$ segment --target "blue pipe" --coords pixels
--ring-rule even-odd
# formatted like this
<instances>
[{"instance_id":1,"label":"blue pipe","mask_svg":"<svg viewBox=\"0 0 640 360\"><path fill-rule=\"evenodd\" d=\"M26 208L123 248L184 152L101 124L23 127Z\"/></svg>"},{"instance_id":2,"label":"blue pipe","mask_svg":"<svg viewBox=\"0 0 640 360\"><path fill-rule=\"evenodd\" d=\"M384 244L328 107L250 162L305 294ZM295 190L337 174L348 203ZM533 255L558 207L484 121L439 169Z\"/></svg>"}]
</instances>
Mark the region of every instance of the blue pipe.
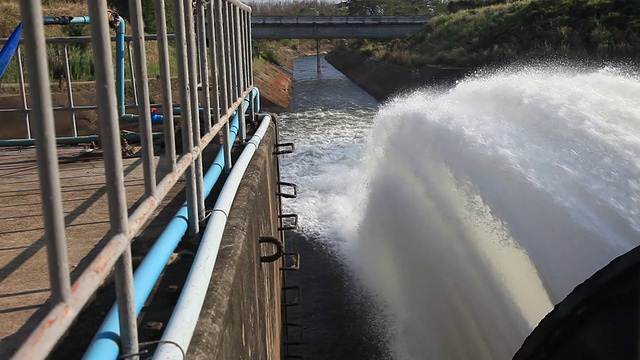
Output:
<instances>
[{"instance_id":1,"label":"blue pipe","mask_svg":"<svg viewBox=\"0 0 640 360\"><path fill-rule=\"evenodd\" d=\"M89 24L90 22L90 17L88 16L73 16L69 23L72 24Z\"/></svg>"},{"instance_id":2,"label":"blue pipe","mask_svg":"<svg viewBox=\"0 0 640 360\"><path fill-rule=\"evenodd\" d=\"M136 270L134 277L134 293L136 313L138 315L161 274L174 250L184 235L188 227L188 215L186 202L174 216ZM119 353L120 331L119 325L117 304L114 304L84 356L82 360L92 360L115 359ZM208 196L223 170L225 165L223 148L221 148L211 166L204 177L204 197ZM240 115L235 111L230 127L230 140L233 145L239 128ZM248 108L248 102L246 98L243 107L244 113Z\"/></svg>"},{"instance_id":3,"label":"blue pipe","mask_svg":"<svg viewBox=\"0 0 640 360\"><path fill-rule=\"evenodd\" d=\"M252 93L252 95L254 103L254 112L257 113L260 111L260 107L261 105L260 100L260 96L259 89L256 87L254 87Z\"/></svg>"},{"instance_id":4,"label":"blue pipe","mask_svg":"<svg viewBox=\"0 0 640 360\"><path fill-rule=\"evenodd\" d=\"M20 22L12 33L6 43L0 51L0 77L1 79L8 66L12 58L18 47L23 26Z\"/></svg>"},{"instance_id":5,"label":"blue pipe","mask_svg":"<svg viewBox=\"0 0 640 360\"><path fill-rule=\"evenodd\" d=\"M43 21L44 25L59 25L80 24L90 24L90 16L44 16Z\"/></svg>"},{"instance_id":6,"label":"blue pipe","mask_svg":"<svg viewBox=\"0 0 640 360\"><path fill-rule=\"evenodd\" d=\"M124 122L138 122L139 120L139 115L131 114L124 114L120 116L120 120ZM151 114L151 123L154 124L162 124L163 122L163 116L159 114Z\"/></svg>"}]
</instances>

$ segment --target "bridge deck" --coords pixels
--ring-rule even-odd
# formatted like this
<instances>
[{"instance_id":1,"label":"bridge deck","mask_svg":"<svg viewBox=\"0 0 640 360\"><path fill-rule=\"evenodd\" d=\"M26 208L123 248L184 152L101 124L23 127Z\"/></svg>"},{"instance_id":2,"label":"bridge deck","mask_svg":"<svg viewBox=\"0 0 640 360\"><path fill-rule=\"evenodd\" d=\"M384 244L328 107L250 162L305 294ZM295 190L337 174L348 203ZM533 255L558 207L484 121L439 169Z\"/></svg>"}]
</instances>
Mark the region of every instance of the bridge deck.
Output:
<instances>
[{"instance_id":1,"label":"bridge deck","mask_svg":"<svg viewBox=\"0 0 640 360\"><path fill-rule=\"evenodd\" d=\"M285 39L289 38L310 39L370 38L384 39L389 38L401 38L418 32L431 17L427 16L355 17L350 16L318 16L314 17L252 17L252 36L256 39Z\"/></svg>"},{"instance_id":2,"label":"bridge deck","mask_svg":"<svg viewBox=\"0 0 640 360\"><path fill-rule=\"evenodd\" d=\"M50 294L46 247L44 236L40 190L35 159L35 148L0 148L0 340L0 358L7 358L39 322L48 306L43 306ZM60 162L60 175L69 259L69 269L73 281L84 269L98 252L109 230L108 210L104 174L104 165L100 157L81 156L82 146L58 147ZM140 158L123 159L124 167L127 204L130 209L144 192L143 172ZM164 228L165 221L173 215L173 211L166 211L137 237L136 241L154 240ZM157 156L155 161L160 163L159 172L163 171L162 163ZM166 203L155 210L160 214ZM180 191L181 186L176 186L173 193Z\"/></svg>"}]
</instances>

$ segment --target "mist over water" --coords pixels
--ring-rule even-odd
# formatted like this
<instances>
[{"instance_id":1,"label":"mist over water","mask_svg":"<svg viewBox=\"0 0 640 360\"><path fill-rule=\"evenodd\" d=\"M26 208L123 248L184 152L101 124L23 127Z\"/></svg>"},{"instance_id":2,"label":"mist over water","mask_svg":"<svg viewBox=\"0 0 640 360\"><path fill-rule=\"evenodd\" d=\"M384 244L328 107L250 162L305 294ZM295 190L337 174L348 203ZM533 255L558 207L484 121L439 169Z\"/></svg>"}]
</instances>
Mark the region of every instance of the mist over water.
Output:
<instances>
[{"instance_id":1,"label":"mist over water","mask_svg":"<svg viewBox=\"0 0 640 360\"><path fill-rule=\"evenodd\" d=\"M299 197L286 205L301 216L301 234L336 253L387 310L371 321L392 340L387 345L395 359L510 359L540 320L575 287L613 259L638 245L640 198L640 81L636 75L613 67L586 71L526 67L470 77L447 91L423 90L397 97L376 111L376 103L339 94L334 97L339 106L324 102L316 104L303 103L282 118L283 137L297 142L298 152L283 162L283 178L299 183ZM296 83L297 87L310 85L311 95L326 81Z\"/></svg>"}]
</instances>

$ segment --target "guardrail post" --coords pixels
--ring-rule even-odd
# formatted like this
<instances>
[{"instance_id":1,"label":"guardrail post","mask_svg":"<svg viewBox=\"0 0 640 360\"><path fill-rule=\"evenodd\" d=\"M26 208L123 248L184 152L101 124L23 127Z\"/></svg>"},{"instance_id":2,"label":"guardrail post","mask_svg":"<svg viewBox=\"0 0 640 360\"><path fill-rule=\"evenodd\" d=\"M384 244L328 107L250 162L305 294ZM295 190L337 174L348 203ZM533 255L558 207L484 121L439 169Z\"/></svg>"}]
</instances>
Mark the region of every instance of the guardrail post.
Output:
<instances>
[{"instance_id":1,"label":"guardrail post","mask_svg":"<svg viewBox=\"0 0 640 360\"><path fill-rule=\"evenodd\" d=\"M119 118L115 87L113 82L114 74L110 62L105 63L103 59L111 59L111 45L108 21L104 15L107 11L106 0L95 0L88 2L90 16L92 20L90 24L93 44L93 58L95 66L96 92L96 98L101 100L98 103L98 112L104 158L105 172L111 230L114 234L128 232L127 207L119 135ZM115 264L116 276L116 288L122 345L121 354L134 354L138 352L138 344L137 327L134 297L131 249L128 243L124 251Z\"/></svg>"},{"instance_id":2,"label":"guardrail post","mask_svg":"<svg viewBox=\"0 0 640 360\"><path fill-rule=\"evenodd\" d=\"M33 105L37 160L38 165L45 234L47 241L47 253L51 286L51 296L54 304L68 300L71 294L64 220L59 175L59 170L55 136L55 128L50 87L49 72L46 50L44 27L42 19L42 7L39 0L21 0L21 15L24 26L24 37L31 97Z\"/></svg>"},{"instance_id":3,"label":"guardrail post","mask_svg":"<svg viewBox=\"0 0 640 360\"><path fill-rule=\"evenodd\" d=\"M132 26L135 66L136 84L140 94L138 109L140 129L140 139L144 174L145 194L148 196L155 194L156 182L155 166L154 157L150 105L147 70L144 34L144 26L141 0L129 0L130 19Z\"/></svg>"},{"instance_id":4,"label":"guardrail post","mask_svg":"<svg viewBox=\"0 0 640 360\"><path fill-rule=\"evenodd\" d=\"M18 47L17 51L17 57L19 72L20 89L22 101L22 105L24 112L24 118L25 134L27 139L31 139L31 132L30 125L28 108L24 78L24 72L20 47Z\"/></svg>"},{"instance_id":5,"label":"guardrail post","mask_svg":"<svg viewBox=\"0 0 640 360\"><path fill-rule=\"evenodd\" d=\"M134 102L135 106L139 105L138 92L136 82L136 76L134 68L134 63L135 61L132 55L131 45L131 41L126 41L127 52L129 61L129 66L131 83Z\"/></svg>"},{"instance_id":6,"label":"guardrail post","mask_svg":"<svg viewBox=\"0 0 640 360\"><path fill-rule=\"evenodd\" d=\"M157 34L157 43L159 56L160 70L160 78L162 89L164 139L165 143L165 149L166 161L170 172L176 171L176 156L173 111L173 102L171 88L172 88L171 81L167 34L166 23L165 6L164 0L155 0L154 4L155 10Z\"/></svg>"},{"instance_id":7,"label":"guardrail post","mask_svg":"<svg viewBox=\"0 0 640 360\"><path fill-rule=\"evenodd\" d=\"M173 3L175 39L178 71L181 112L182 149L184 154L192 152L193 148L191 102L189 86L194 86L189 83L189 78L187 42L187 37L185 25L185 1L175 0ZM189 234L192 235L199 233L198 214L198 210L194 162L193 160L185 172L186 184L187 207L189 222Z\"/></svg>"},{"instance_id":8,"label":"guardrail post","mask_svg":"<svg viewBox=\"0 0 640 360\"><path fill-rule=\"evenodd\" d=\"M73 137L78 137L75 110L73 109L74 105L73 98L71 78L69 65L68 48L68 44L65 43L63 46L64 68L67 86L67 96L69 104L72 123L72 133Z\"/></svg>"},{"instance_id":9,"label":"guardrail post","mask_svg":"<svg viewBox=\"0 0 640 360\"><path fill-rule=\"evenodd\" d=\"M195 34L195 25L192 4L193 0L184 0L185 4L185 26L187 38L188 63L191 101L192 123L192 134L194 146L199 146L201 138L200 133L199 95L198 92L198 64ZM194 160L196 187L197 221L204 220L205 214L202 155L200 152Z\"/></svg>"},{"instance_id":10,"label":"guardrail post","mask_svg":"<svg viewBox=\"0 0 640 360\"><path fill-rule=\"evenodd\" d=\"M217 38L217 20L215 10L216 9L215 2L212 1L209 5L208 11L207 13L209 26L208 31L209 44L211 63L211 77L212 81L211 88L211 95L212 103L211 105L214 110L213 122L217 124L221 121L221 102L220 100L221 94L220 90L222 86L220 84L220 74L218 65L219 61L217 48L219 44L219 40Z\"/></svg>"},{"instance_id":11,"label":"guardrail post","mask_svg":"<svg viewBox=\"0 0 640 360\"><path fill-rule=\"evenodd\" d=\"M237 6L232 6L235 21L234 41L236 53L235 55L236 59L236 84L237 98L241 98L246 88L244 81L244 70L243 47L244 43L243 39L244 35L243 27L241 24L240 8ZM238 109L239 129L239 134L240 142L242 143L246 142L246 125L243 106L241 102Z\"/></svg>"},{"instance_id":12,"label":"guardrail post","mask_svg":"<svg viewBox=\"0 0 640 360\"><path fill-rule=\"evenodd\" d=\"M208 133L211 128L211 103L209 87L210 87L209 80L209 69L207 51L207 37L205 17L205 2L201 0L197 4L197 16L198 41L197 41L199 53L200 75L202 91L202 95L203 119L204 133ZM209 46L213 47L213 43Z\"/></svg>"},{"instance_id":13,"label":"guardrail post","mask_svg":"<svg viewBox=\"0 0 640 360\"><path fill-rule=\"evenodd\" d=\"M216 34L219 66L221 78L221 99L220 103L223 108L223 113L227 116L227 120L223 128L223 144L225 163L225 172L229 173L232 163L231 155L230 132L230 127L231 115L229 110L231 101L230 102L231 94L229 84L229 71L228 30L227 3L222 0L215 0L217 20L216 23Z\"/></svg>"}]
</instances>

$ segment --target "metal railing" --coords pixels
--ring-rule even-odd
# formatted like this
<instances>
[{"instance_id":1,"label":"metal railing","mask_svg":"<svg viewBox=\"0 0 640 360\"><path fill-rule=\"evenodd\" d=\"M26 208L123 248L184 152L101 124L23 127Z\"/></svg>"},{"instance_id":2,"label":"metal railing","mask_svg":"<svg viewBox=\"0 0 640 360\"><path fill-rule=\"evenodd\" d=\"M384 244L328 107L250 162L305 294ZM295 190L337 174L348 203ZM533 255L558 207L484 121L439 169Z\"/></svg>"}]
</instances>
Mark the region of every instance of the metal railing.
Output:
<instances>
[{"instance_id":1,"label":"metal railing","mask_svg":"<svg viewBox=\"0 0 640 360\"><path fill-rule=\"evenodd\" d=\"M21 80L25 119L33 122L44 217L53 307L12 358L19 359L44 358L61 338L83 307L114 268L121 335L121 353L136 355L138 348L130 240L152 216L153 212L182 175L186 176L187 207L190 233L197 233L199 220L204 219L204 198L202 184L202 150L221 132L226 168L231 166L230 120L237 111L240 119L238 137L243 143L246 139L243 105L244 99L254 93L251 60L251 9L237 0L173 1L173 9L180 103L180 125L182 130L183 154L177 158L174 140L173 111L169 65L169 46L163 0L155 0L158 49L159 55L165 147L170 172L161 179L156 179L151 128L152 118L145 53L141 0L129 0L131 21L135 84L142 151L145 193L128 218L120 142L120 120L113 65L103 59L112 59L112 48L106 0L88 1L91 34L90 38L95 69L97 108L104 160L111 232L113 236L71 287L70 281L60 185L53 112L87 110L72 103L67 107L55 109L52 105L49 72L45 49L46 43L42 20L42 9L40 0L21 0L21 13L24 29L24 47L27 63L31 109L26 108L26 90ZM202 80L203 97L198 92L198 78ZM202 118L198 117L200 101L205 109ZM248 103L252 115L254 101ZM70 85L67 96L73 97Z\"/></svg>"},{"instance_id":2,"label":"metal railing","mask_svg":"<svg viewBox=\"0 0 640 360\"><path fill-rule=\"evenodd\" d=\"M68 112L71 119L72 138L79 136L76 118L79 112L86 111L97 112L97 105L76 105L77 101L73 87L79 85L76 81L88 83L87 79L74 79L70 70L69 46L92 43L91 36L74 36L72 37L56 37L46 38L45 43L50 46L61 46L63 55L62 63L64 74L60 80L60 85L62 89L62 78L64 82L68 106L53 106L53 112ZM130 82L132 97L132 102L126 103L123 95L118 104L124 111L139 108L138 90L132 57L132 46L133 36L124 34L120 40L117 36L111 36L111 41L117 44L121 41L126 52L119 54L121 58L116 57L116 61L122 61L122 68L116 68L116 78L120 77L123 81L116 81L116 91L125 94L125 81ZM22 56L24 49L24 42L22 39L14 57L19 78L17 84L5 84L5 86L18 86L22 106L18 108L0 108L0 114L18 113L23 115L24 139L32 139L29 115L33 110L29 105L27 99L27 87L24 80L25 71ZM157 34L144 35L145 41L161 41ZM150 109L163 109L164 99L162 103L150 103ZM163 46L167 46L167 40L175 40L175 34L166 34ZM0 145L11 145L18 142L5 142L0 139ZM0 45L4 45L8 39L0 37ZM160 71L169 70L168 62L166 66L161 67ZM130 77L125 79L125 66L126 66ZM127 118L121 119L127 122Z\"/></svg>"}]
</instances>

